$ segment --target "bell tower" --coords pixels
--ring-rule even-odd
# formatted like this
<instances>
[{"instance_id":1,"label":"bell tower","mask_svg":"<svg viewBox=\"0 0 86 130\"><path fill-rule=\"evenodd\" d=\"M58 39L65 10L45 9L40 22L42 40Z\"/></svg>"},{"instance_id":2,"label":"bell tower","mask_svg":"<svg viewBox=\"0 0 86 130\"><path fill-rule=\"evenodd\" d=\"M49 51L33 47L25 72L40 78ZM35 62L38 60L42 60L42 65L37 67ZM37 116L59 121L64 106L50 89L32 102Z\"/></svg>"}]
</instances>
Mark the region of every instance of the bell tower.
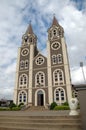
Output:
<instances>
[{"instance_id":1,"label":"bell tower","mask_svg":"<svg viewBox=\"0 0 86 130\"><path fill-rule=\"evenodd\" d=\"M48 71L48 81L49 97L49 101L50 99L49 103L53 102L54 101L60 104L70 100L71 96L72 98L71 87L70 76L69 65L67 51L67 47L65 41L64 34L64 30L62 26L60 26L55 16L54 15L53 20L51 27L48 30L48 40L47 44L48 58L47 56L48 62L47 61ZM64 91L65 96L64 97L63 102L61 98L60 100L60 96L55 96L54 92L56 91L58 94L56 95L60 95L62 93L59 91ZM58 93L57 91L58 89ZM56 98L57 97L59 98Z\"/></svg>"},{"instance_id":2,"label":"bell tower","mask_svg":"<svg viewBox=\"0 0 86 130\"><path fill-rule=\"evenodd\" d=\"M14 103L19 104L22 102L25 104L32 104L32 83L33 67L33 59L37 53L38 53L36 43L37 45L37 36L34 34L31 23L30 23L28 28L27 29L25 33L22 37L22 42L21 46L18 50L17 64L16 71L16 79L14 93Z\"/></svg>"},{"instance_id":3,"label":"bell tower","mask_svg":"<svg viewBox=\"0 0 86 130\"><path fill-rule=\"evenodd\" d=\"M26 31L22 38L22 46L33 44L37 44L37 37L33 32L32 26L30 22L29 26Z\"/></svg>"}]
</instances>

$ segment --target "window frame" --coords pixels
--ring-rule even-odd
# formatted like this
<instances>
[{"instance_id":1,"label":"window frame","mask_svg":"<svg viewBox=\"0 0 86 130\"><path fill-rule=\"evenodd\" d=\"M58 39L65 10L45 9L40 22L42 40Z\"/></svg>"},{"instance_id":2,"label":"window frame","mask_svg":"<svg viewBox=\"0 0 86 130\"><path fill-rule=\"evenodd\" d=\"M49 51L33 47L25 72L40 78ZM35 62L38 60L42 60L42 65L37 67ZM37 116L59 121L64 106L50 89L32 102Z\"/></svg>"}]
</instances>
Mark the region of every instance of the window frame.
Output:
<instances>
[{"instance_id":1,"label":"window frame","mask_svg":"<svg viewBox=\"0 0 86 130\"><path fill-rule=\"evenodd\" d=\"M52 43L51 46L52 50L58 50L60 47L61 46L59 42L56 41ZM58 44L59 46L56 48L53 47L54 44Z\"/></svg>"},{"instance_id":2,"label":"window frame","mask_svg":"<svg viewBox=\"0 0 86 130\"><path fill-rule=\"evenodd\" d=\"M27 74L21 74L19 78L19 88L27 88L28 79ZM22 79L22 80L21 81L21 79Z\"/></svg>"},{"instance_id":3,"label":"window frame","mask_svg":"<svg viewBox=\"0 0 86 130\"><path fill-rule=\"evenodd\" d=\"M18 95L18 104L22 103L27 104L27 92L24 90L23 90L19 92Z\"/></svg>"},{"instance_id":4,"label":"window frame","mask_svg":"<svg viewBox=\"0 0 86 130\"><path fill-rule=\"evenodd\" d=\"M53 64L57 64L57 55L52 55L52 62Z\"/></svg>"},{"instance_id":5,"label":"window frame","mask_svg":"<svg viewBox=\"0 0 86 130\"><path fill-rule=\"evenodd\" d=\"M35 87L40 87L38 86L44 87L45 85L45 73L41 71L38 71L35 75ZM40 75L39 76L39 74L40 74Z\"/></svg>"},{"instance_id":6,"label":"window frame","mask_svg":"<svg viewBox=\"0 0 86 130\"><path fill-rule=\"evenodd\" d=\"M64 83L64 75L63 70L59 69L55 69L53 73L53 82L54 86L59 85L63 85ZM61 78L62 78L62 79L61 80Z\"/></svg>"},{"instance_id":7,"label":"window frame","mask_svg":"<svg viewBox=\"0 0 86 130\"><path fill-rule=\"evenodd\" d=\"M21 60L20 63L20 69L24 69L25 64L24 66L24 60Z\"/></svg>"},{"instance_id":8,"label":"window frame","mask_svg":"<svg viewBox=\"0 0 86 130\"><path fill-rule=\"evenodd\" d=\"M27 60L25 60L25 69L27 69L29 64L29 61ZM27 61L27 66L26 64Z\"/></svg>"},{"instance_id":9,"label":"window frame","mask_svg":"<svg viewBox=\"0 0 86 130\"><path fill-rule=\"evenodd\" d=\"M44 57L40 56L38 56L35 61L36 65L42 65L44 62ZM42 60L42 61L41 62L41 60ZM42 63L39 63L40 62Z\"/></svg>"},{"instance_id":10,"label":"window frame","mask_svg":"<svg viewBox=\"0 0 86 130\"><path fill-rule=\"evenodd\" d=\"M58 64L62 63L62 54L58 54L57 56L57 60Z\"/></svg>"},{"instance_id":11,"label":"window frame","mask_svg":"<svg viewBox=\"0 0 86 130\"><path fill-rule=\"evenodd\" d=\"M54 101L59 105L63 105L61 104L66 102L66 96L65 89L61 87L59 87L55 89L54 92ZM61 99L64 98L63 100ZM57 101L57 99L58 99L58 100Z\"/></svg>"}]
</instances>

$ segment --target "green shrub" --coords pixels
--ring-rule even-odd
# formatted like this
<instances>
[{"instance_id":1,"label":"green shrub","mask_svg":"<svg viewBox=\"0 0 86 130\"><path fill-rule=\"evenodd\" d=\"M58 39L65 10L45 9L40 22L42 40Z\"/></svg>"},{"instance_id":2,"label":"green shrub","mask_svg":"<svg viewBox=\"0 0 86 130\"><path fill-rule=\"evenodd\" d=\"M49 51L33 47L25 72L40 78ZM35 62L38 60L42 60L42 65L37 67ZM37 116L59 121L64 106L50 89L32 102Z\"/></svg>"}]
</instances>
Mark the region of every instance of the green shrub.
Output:
<instances>
[{"instance_id":1,"label":"green shrub","mask_svg":"<svg viewBox=\"0 0 86 130\"><path fill-rule=\"evenodd\" d=\"M12 110L13 111L17 111L21 109L20 107L12 107L11 111Z\"/></svg>"},{"instance_id":2,"label":"green shrub","mask_svg":"<svg viewBox=\"0 0 86 130\"><path fill-rule=\"evenodd\" d=\"M55 106L54 110L70 110L69 106L65 106L64 105L60 106Z\"/></svg>"},{"instance_id":3,"label":"green shrub","mask_svg":"<svg viewBox=\"0 0 86 130\"><path fill-rule=\"evenodd\" d=\"M14 103L11 103L9 106L10 109L14 108L12 107L16 107L18 106Z\"/></svg>"},{"instance_id":4,"label":"green shrub","mask_svg":"<svg viewBox=\"0 0 86 130\"><path fill-rule=\"evenodd\" d=\"M66 103L63 103L63 106L69 106L68 102L64 102Z\"/></svg>"},{"instance_id":5,"label":"green shrub","mask_svg":"<svg viewBox=\"0 0 86 130\"><path fill-rule=\"evenodd\" d=\"M21 103L17 106L20 107L24 106L24 103Z\"/></svg>"},{"instance_id":6,"label":"green shrub","mask_svg":"<svg viewBox=\"0 0 86 130\"><path fill-rule=\"evenodd\" d=\"M0 111L9 111L10 109L11 108L5 107L0 107Z\"/></svg>"},{"instance_id":7,"label":"green shrub","mask_svg":"<svg viewBox=\"0 0 86 130\"><path fill-rule=\"evenodd\" d=\"M51 103L50 108L50 110L52 110L57 106L56 102L52 102L54 103Z\"/></svg>"}]
</instances>

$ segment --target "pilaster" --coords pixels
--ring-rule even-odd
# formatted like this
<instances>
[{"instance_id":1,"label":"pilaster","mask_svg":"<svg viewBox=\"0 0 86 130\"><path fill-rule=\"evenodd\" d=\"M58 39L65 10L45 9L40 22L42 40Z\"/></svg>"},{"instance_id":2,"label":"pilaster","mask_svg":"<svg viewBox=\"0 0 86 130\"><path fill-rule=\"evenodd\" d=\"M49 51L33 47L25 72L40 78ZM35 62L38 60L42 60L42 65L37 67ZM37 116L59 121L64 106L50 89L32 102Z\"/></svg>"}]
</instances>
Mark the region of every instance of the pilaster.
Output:
<instances>
[{"instance_id":1,"label":"pilaster","mask_svg":"<svg viewBox=\"0 0 86 130\"><path fill-rule=\"evenodd\" d=\"M47 50L48 54L47 58L47 62L48 76L48 95L49 103L50 105L53 101L52 87L52 77L51 64L51 58L50 47L50 43L48 39L47 44Z\"/></svg>"},{"instance_id":2,"label":"pilaster","mask_svg":"<svg viewBox=\"0 0 86 130\"><path fill-rule=\"evenodd\" d=\"M18 81L19 73L19 69L20 57L20 48L18 48L18 52L17 63L16 70L15 83L14 94L14 98L13 96L14 100L13 98L15 104L19 103L16 101L18 101L17 96L18 98L17 94L18 86Z\"/></svg>"},{"instance_id":3,"label":"pilaster","mask_svg":"<svg viewBox=\"0 0 86 130\"><path fill-rule=\"evenodd\" d=\"M67 93L68 103L72 97L72 92L71 88L70 75L69 65L68 58L67 49L64 37L62 38L61 39L62 47L63 57L64 67L65 75L66 85Z\"/></svg>"},{"instance_id":4,"label":"pilaster","mask_svg":"<svg viewBox=\"0 0 86 130\"><path fill-rule=\"evenodd\" d=\"M29 81L28 94L28 102L30 106L32 103L32 82L33 78L32 80L33 76L33 63L34 49L34 45L32 43L30 46L30 57L29 62L30 60L29 67Z\"/></svg>"}]
</instances>

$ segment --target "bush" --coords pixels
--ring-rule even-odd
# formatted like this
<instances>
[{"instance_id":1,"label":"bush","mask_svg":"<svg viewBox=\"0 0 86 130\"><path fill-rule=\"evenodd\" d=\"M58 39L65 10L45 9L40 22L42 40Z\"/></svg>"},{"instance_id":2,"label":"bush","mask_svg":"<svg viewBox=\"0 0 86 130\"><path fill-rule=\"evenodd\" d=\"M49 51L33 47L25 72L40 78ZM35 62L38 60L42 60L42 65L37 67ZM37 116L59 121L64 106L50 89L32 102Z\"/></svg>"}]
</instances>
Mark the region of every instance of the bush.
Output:
<instances>
[{"instance_id":1,"label":"bush","mask_svg":"<svg viewBox=\"0 0 86 130\"><path fill-rule=\"evenodd\" d=\"M63 106L69 106L68 102L64 102L66 103L63 103Z\"/></svg>"},{"instance_id":2,"label":"bush","mask_svg":"<svg viewBox=\"0 0 86 130\"><path fill-rule=\"evenodd\" d=\"M69 106L65 106L64 105L60 106L55 106L54 110L70 110Z\"/></svg>"},{"instance_id":3,"label":"bush","mask_svg":"<svg viewBox=\"0 0 86 130\"><path fill-rule=\"evenodd\" d=\"M17 111L21 109L22 108L18 107L14 107L10 110Z\"/></svg>"},{"instance_id":4,"label":"bush","mask_svg":"<svg viewBox=\"0 0 86 130\"><path fill-rule=\"evenodd\" d=\"M16 107L18 106L14 103L11 103L9 106L10 109L14 108L12 107Z\"/></svg>"},{"instance_id":5,"label":"bush","mask_svg":"<svg viewBox=\"0 0 86 130\"><path fill-rule=\"evenodd\" d=\"M9 111L10 109L11 108L5 107L0 107L0 111Z\"/></svg>"},{"instance_id":6,"label":"bush","mask_svg":"<svg viewBox=\"0 0 86 130\"><path fill-rule=\"evenodd\" d=\"M21 103L17 106L20 107L24 106L24 103Z\"/></svg>"},{"instance_id":7,"label":"bush","mask_svg":"<svg viewBox=\"0 0 86 130\"><path fill-rule=\"evenodd\" d=\"M56 101L55 103L54 101L52 104L51 102L50 109L51 110L53 110L57 105Z\"/></svg>"}]
</instances>

